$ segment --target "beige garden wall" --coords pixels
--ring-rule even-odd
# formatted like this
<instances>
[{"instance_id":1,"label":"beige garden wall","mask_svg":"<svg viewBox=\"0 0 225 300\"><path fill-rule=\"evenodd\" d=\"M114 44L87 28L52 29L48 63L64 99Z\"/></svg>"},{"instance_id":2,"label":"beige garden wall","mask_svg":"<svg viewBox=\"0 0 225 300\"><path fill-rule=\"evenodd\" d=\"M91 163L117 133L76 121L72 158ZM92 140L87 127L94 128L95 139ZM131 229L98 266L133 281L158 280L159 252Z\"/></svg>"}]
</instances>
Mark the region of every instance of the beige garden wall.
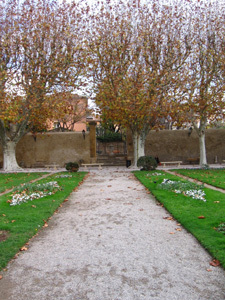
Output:
<instances>
[{"instance_id":1,"label":"beige garden wall","mask_svg":"<svg viewBox=\"0 0 225 300\"><path fill-rule=\"evenodd\" d=\"M160 161L173 161L178 160L182 161L186 163L188 158L199 158L199 143L197 134L193 131L189 137L188 134L188 130L163 130L159 131L151 130L148 135L145 146L145 151L146 155L157 156L159 157ZM216 159L218 163L222 163L222 160L225 160L225 129L208 129L206 132L206 147L207 157L208 163L214 163ZM128 139L128 156L132 159L133 154L132 147L132 142L129 136Z\"/></svg>"},{"instance_id":2,"label":"beige garden wall","mask_svg":"<svg viewBox=\"0 0 225 300\"><path fill-rule=\"evenodd\" d=\"M91 153L90 134L87 132L84 140L82 133L78 132L55 132L37 136L36 142L31 134L26 135L17 145L16 154L18 163L23 167L37 167L55 163L61 167L64 167L65 163L71 161L78 161L82 160L87 163L95 161L95 157ZM180 160L186 163L188 158L195 158L199 157L199 144L197 134L193 131L190 137L188 135L188 130L164 130L160 131L152 131L148 134L145 147L146 155L157 156L159 157L160 161L169 161ZM206 146L208 163L214 163L216 159L218 163L222 163L222 160L225 160L225 129L208 129L206 133ZM133 153L132 140L130 135L127 136L127 158L132 160ZM0 147L0 165L2 166L3 159L2 150Z\"/></svg>"},{"instance_id":3,"label":"beige garden wall","mask_svg":"<svg viewBox=\"0 0 225 300\"><path fill-rule=\"evenodd\" d=\"M56 133L52 133L42 134L38 135L36 141L34 139L32 135L28 134L24 137L20 141L17 146L16 151L17 162L18 162L20 166L29 168L30 167L36 167L54 163L59 165L60 167L64 167L65 163L71 161L77 161L82 160L88 163L90 160L90 142L89 133L86 133L85 140L81 132L58 132ZM0 153L0 162L2 165L3 158L1 148Z\"/></svg>"}]
</instances>

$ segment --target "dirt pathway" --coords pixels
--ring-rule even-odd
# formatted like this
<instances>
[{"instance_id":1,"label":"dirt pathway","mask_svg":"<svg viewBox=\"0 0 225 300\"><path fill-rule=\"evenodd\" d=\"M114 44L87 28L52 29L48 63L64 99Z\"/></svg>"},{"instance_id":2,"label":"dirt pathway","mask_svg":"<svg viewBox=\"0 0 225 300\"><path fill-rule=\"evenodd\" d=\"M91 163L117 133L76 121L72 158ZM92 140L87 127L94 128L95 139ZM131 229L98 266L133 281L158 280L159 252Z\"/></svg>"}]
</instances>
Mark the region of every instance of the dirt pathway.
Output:
<instances>
[{"instance_id":1,"label":"dirt pathway","mask_svg":"<svg viewBox=\"0 0 225 300\"><path fill-rule=\"evenodd\" d=\"M92 171L89 176L76 192L73 192L69 199L50 220L48 227L42 230L38 236L31 241L28 251L24 252L8 266L8 271L3 273L3 278L0 282L0 300L53 300L57 299L66 300L177 300L225 300L225 271L219 267L213 268L208 264L212 259L199 244L194 237L179 226L176 221L165 219L169 215L153 198L128 170L120 169L105 169L98 171ZM181 232L175 229L181 228Z\"/></svg>"}]
</instances>

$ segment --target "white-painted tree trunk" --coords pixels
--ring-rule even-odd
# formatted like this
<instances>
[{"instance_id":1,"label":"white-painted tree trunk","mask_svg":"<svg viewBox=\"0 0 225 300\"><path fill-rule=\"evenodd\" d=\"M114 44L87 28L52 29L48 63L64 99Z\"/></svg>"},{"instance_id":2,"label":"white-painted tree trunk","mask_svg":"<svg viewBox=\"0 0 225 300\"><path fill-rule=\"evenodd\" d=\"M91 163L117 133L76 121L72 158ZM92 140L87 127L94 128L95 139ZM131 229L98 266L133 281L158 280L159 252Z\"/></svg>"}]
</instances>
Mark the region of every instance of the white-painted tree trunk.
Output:
<instances>
[{"instance_id":1,"label":"white-painted tree trunk","mask_svg":"<svg viewBox=\"0 0 225 300\"><path fill-rule=\"evenodd\" d=\"M205 140L205 132L202 132L199 136L199 140L200 156L200 167L205 167L203 166L207 165L206 149Z\"/></svg>"},{"instance_id":2,"label":"white-painted tree trunk","mask_svg":"<svg viewBox=\"0 0 225 300\"><path fill-rule=\"evenodd\" d=\"M205 131L207 120L206 116L205 118L203 117L200 121L199 127L195 122L192 122L193 125L198 135L199 139L200 163L199 162L200 167L205 167L203 166L207 165L206 149L205 140Z\"/></svg>"},{"instance_id":3,"label":"white-painted tree trunk","mask_svg":"<svg viewBox=\"0 0 225 300\"><path fill-rule=\"evenodd\" d=\"M133 147L134 153L133 166L136 167L137 165L138 158L145 155L145 144L146 136L147 134L143 131L141 134L136 131L134 131L132 135L133 141Z\"/></svg>"},{"instance_id":4,"label":"white-painted tree trunk","mask_svg":"<svg viewBox=\"0 0 225 300\"><path fill-rule=\"evenodd\" d=\"M20 168L17 162L16 157L16 142L12 141L7 141L3 147L3 170L6 171L18 171L22 169L23 168Z\"/></svg>"}]
</instances>

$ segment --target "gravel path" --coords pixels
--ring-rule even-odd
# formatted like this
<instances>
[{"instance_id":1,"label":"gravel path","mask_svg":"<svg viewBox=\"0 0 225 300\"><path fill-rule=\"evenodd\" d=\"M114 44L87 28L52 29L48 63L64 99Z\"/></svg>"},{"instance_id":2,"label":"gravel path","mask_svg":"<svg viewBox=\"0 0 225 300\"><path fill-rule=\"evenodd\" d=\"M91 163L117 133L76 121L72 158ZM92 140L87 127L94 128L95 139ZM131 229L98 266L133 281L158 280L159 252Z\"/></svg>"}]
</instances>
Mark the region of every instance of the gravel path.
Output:
<instances>
[{"instance_id":1,"label":"gravel path","mask_svg":"<svg viewBox=\"0 0 225 300\"><path fill-rule=\"evenodd\" d=\"M225 300L225 271L219 267L212 267L208 264L212 259L209 255L198 243L195 239L173 220L163 218L169 216L165 209L158 205L153 198L128 170L120 168L106 168L99 171L95 170L91 171L89 176L76 192L72 193L69 199L49 221L49 226L41 231L30 243L28 251L24 252L8 266L8 271L3 273L3 278L0 282L0 300L53 300L57 299L68 300L195 300ZM181 232L175 229L182 228Z\"/></svg>"}]
</instances>

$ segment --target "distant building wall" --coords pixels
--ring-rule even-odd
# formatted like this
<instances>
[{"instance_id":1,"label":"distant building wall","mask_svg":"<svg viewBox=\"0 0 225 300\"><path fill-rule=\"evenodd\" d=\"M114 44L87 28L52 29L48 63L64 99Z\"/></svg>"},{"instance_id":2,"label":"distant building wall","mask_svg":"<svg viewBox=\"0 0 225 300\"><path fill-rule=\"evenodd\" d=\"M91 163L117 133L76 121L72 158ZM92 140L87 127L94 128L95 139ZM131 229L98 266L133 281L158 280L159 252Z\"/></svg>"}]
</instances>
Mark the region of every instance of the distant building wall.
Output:
<instances>
[{"instance_id":1,"label":"distant building wall","mask_svg":"<svg viewBox=\"0 0 225 300\"><path fill-rule=\"evenodd\" d=\"M44 165L56 163L61 167L64 167L66 162L74 161L78 161L82 160L87 163L90 162L90 142L89 133L86 133L85 140L81 132L55 132L54 133L38 134L36 142L31 134L24 136L18 144L16 149L16 153L17 161L20 166L29 168L32 167L44 166ZM2 148L0 151L0 160L1 164L3 163Z\"/></svg>"},{"instance_id":2,"label":"distant building wall","mask_svg":"<svg viewBox=\"0 0 225 300\"><path fill-rule=\"evenodd\" d=\"M186 163L188 158L199 158L199 140L197 135L194 129L189 137L188 134L188 130L163 130L157 131L153 130L148 133L145 145L145 151L146 155L154 156L158 156L161 161L167 161L180 160ZM206 132L206 151L208 163L215 163L216 159L220 164L225 158L225 129L207 129ZM133 154L132 140L130 134L128 134L127 146L128 150L128 157L132 160Z\"/></svg>"}]
</instances>

